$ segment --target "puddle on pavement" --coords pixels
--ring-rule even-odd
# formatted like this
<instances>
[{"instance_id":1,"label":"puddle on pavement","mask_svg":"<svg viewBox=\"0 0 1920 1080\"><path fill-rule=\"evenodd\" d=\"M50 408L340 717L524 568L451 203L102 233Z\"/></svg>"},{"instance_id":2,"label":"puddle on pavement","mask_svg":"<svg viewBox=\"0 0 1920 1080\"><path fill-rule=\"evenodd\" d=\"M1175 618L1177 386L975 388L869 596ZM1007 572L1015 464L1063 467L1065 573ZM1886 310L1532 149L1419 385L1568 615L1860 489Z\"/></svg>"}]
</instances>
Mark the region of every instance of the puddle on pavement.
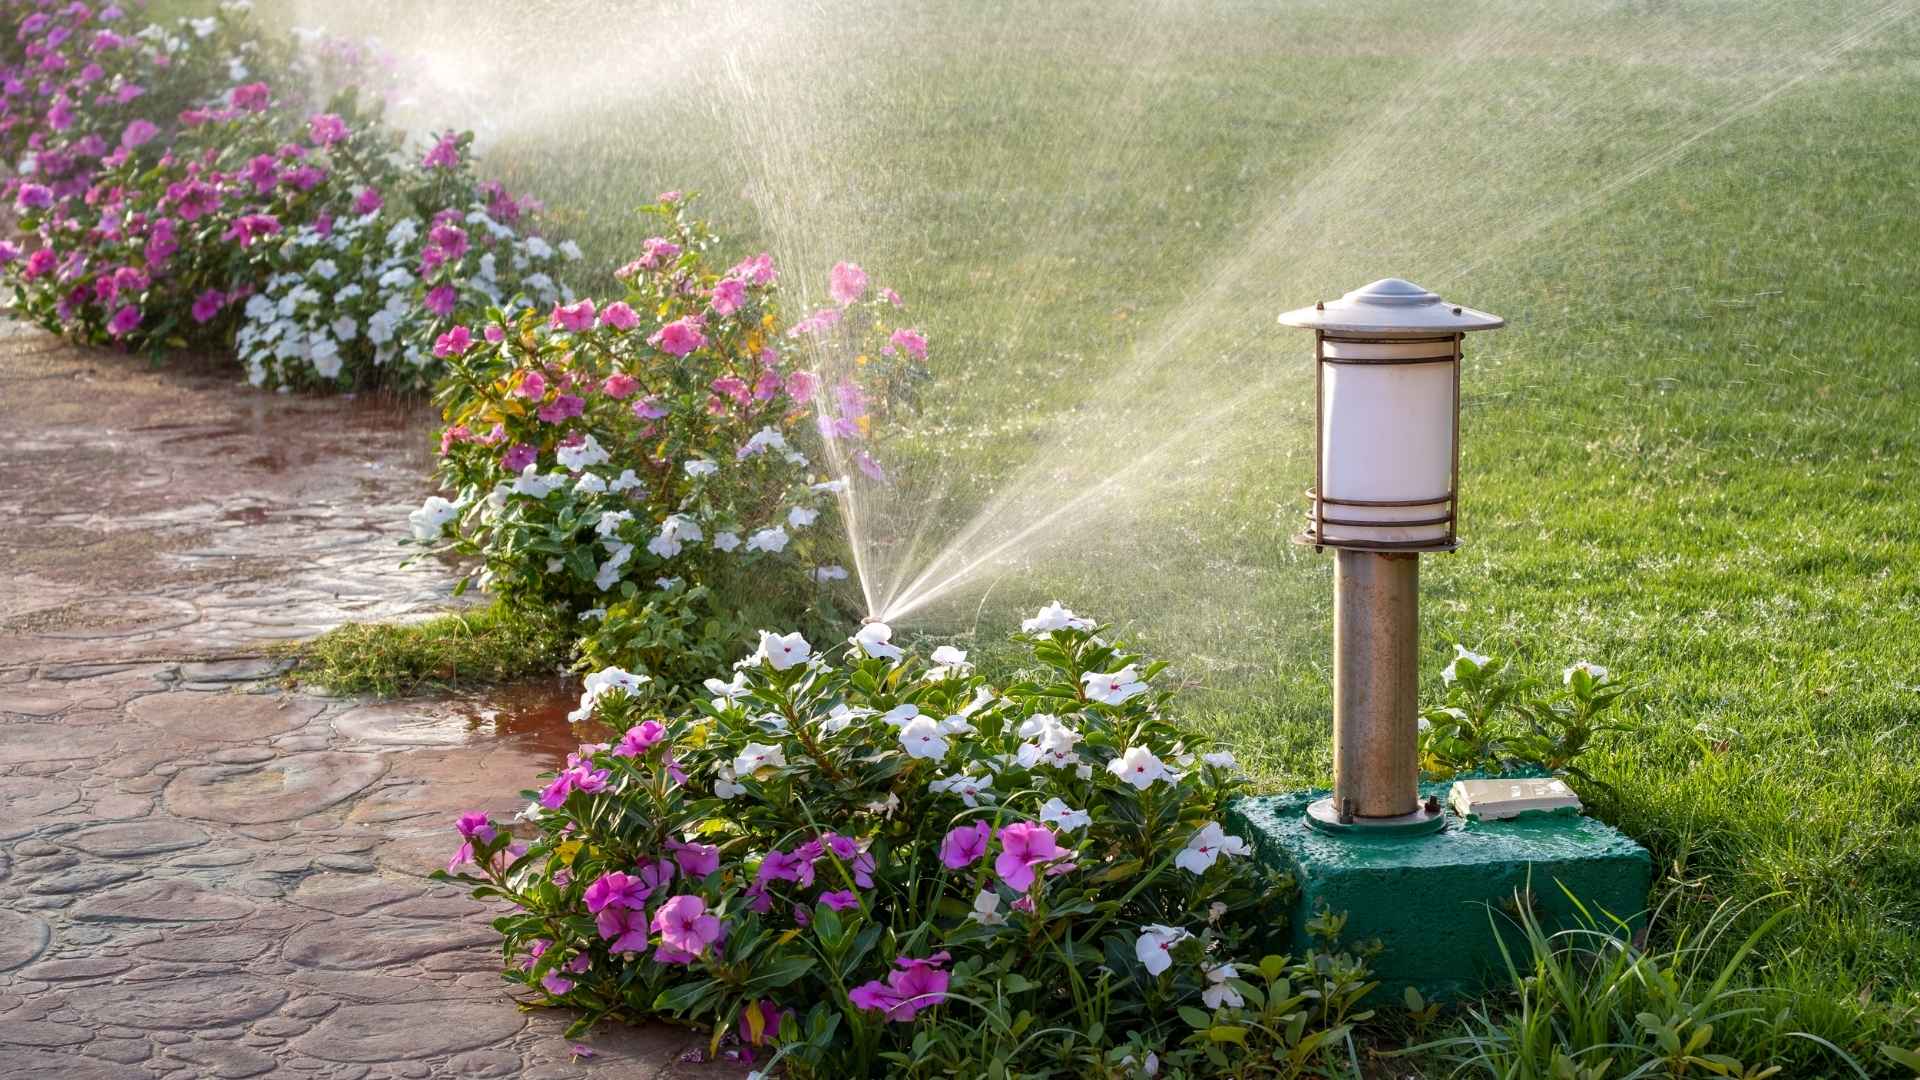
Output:
<instances>
[{"instance_id":1,"label":"puddle on pavement","mask_svg":"<svg viewBox=\"0 0 1920 1080\"><path fill-rule=\"evenodd\" d=\"M581 687L577 679L556 677L500 686L475 694L434 700L376 703L352 709L335 718L333 725L339 734L367 743L395 747L500 747L544 766L558 767L581 741L566 715L577 705Z\"/></svg>"}]
</instances>

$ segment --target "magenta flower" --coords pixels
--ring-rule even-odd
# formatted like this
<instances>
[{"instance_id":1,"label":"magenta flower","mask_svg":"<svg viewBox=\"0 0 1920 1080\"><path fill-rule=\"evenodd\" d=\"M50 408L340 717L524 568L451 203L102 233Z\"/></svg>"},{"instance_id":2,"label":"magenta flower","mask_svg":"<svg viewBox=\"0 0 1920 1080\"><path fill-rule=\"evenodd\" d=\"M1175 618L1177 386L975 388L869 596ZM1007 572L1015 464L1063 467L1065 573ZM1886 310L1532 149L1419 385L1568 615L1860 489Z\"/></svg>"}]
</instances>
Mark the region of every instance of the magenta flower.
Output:
<instances>
[{"instance_id":1,"label":"magenta flower","mask_svg":"<svg viewBox=\"0 0 1920 1080\"><path fill-rule=\"evenodd\" d=\"M898 293L891 288L883 288L880 295L893 306L897 308L904 308L904 302Z\"/></svg>"},{"instance_id":2,"label":"magenta flower","mask_svg":"<svg viewBox=\"0 0 1920 1080\"><path fill-rule=\"evenodd\" d=\"M719 847L712 845L668 840L667 847L682 873L689 879L701 879L719 868Z\"/></svg>"},{"instance_id":3,"label":"magenta flower","mask_svg":"<svg viewBox=\"0 0 1920 1080\"><path fill-rule=\"evenodd\" d=\"M877 483L885 483L887 479L886 473L878 461L871 456L865 449L855 452L854 461L857 468L870 479Z\"/></svg>"},{"instance_id":4,"label":"magenta flower","mask_svg":"<svg viewBox=\"0 0 1920 1080\"><path fill-rule=\"evenodd\" d=\"M591 299L583 299L571 305L556 305L551 316L550 325L555 329L561 329L573 332L581 332L591 330L595 324L595 305Z\"/></svg>"},{"instance_id":5,"label":"magenta flower","mask_svg":"<svg viewBox=\"0 0 1920 1080\"><path fill-rule=\"evenodd\" d=\"M31 279L41 276L53 270L57 260L55 253L49 248L41 248L28 255L23 273L26 278Z\"/></svg>"},{"instance_id":6,"label":"magenta flower","mask_svg":"<svg viewBox=\"0 0 1920 1080\"><path fill-rule=\"evenodd\" d=\"M676 357L684 357L707 343L699 320L691 315L667 324L648 339L649 344Z\"/></svg>"},{"instance_id":7,"label":"magenta flower","mask_svg":"<svg viewBox=\"0 0 1920 1080\"><path fill-rule=\"evenodd\" d=\"M663 858L647 862L643 862L638 865L635 872L648 896L658 890L666 888L671 882L675 874L675 863Z\"/></svg>"},{"instance_id":8,"label":"magenta flower","mask_svg":"<svg viewBox=\"0 0 1920 1080\"><path fill-rule=\"evenodd\" d=\"M643 905L647 893L639 879L618 871L605 874L588 886L582 896L590 913L597 914L609 907L637 908Z\"/></svg>"},{"instance_id":9,"label":"magenta flower","mask_svg":"<svg viewBox=\"0 0 1920 1080\"><path fill-rule=\"evenodd\" d=\"M844 307L860 299L868 287L868 276L864 270L856 264L845 262L840 262L835 264L830 273L829 295L838 304Z\"/></svg>"},{"instance_id":10,"label":"magenta flower","mask_svg":"<svg viewBox=\"0 0 1920 1080\"><path fill-rule=\"evenodd\" d=\"M439 358L457 357L463 355L471 345L472 337L470 330L465 325L457 325L437 338L433 348L433 354Z\"/></svg>"},{"instance_id":11,"label":"magenta flower","mask_svg":"<svg viewBox=\"0 0 1920 1080\"><path fill-rule=\"evenodd\" d=\"M542 372L535 370L531 370L525 373L519 385L514 392L519 395L531 400L536 400L544 396L547 386L546 378Z\"/></svg>"},{"instance_id":12,"label":"magenta flower","mask_svg":"<svg viewBox=\"0 0 1920 1080\"><path fill-rule=\"evenodd\" d=\"M748 1003L738 1022L738 1035L743 1044L756 1046L776 1042L783 1015L791 1015L791 1010L784 1011L768 999ZM760 1020L760 1035L754 1035L750 1015L758 1013Z\"/></svg>"},{"instance_id":13,"label":"magenta flower","mask_svg":"<svg viewBox=\"0 0 1920 1080\"><path fill-rule=\"evenodd\" d=\"M798 852L790 853L775 850L767 853L761 863L756 876L756 883L762 885L773 880L785 880L794 882L803 888L810 887L814 879L812 862Z\"/></svg>"},{"instance_id":14,"label":"magenta flower","mask_svg":"<svg viewBox=\"0 0 1920 1080\"><path fill-rule=\"evenodd\" d=\"M108 323L108 332L115 337L121 337L137 328L141 321L141 312L135 305L126 305L115 311Z\"/></svg>"},{"instance_id":15,"label":"magenta flower","mask_svg":"<svg viewBox=\"0 0 1920 1080\"><path fill-rule=\"evenodd\" d=\"M892 345L901 349L918 361L925 361L927 357L927 341L916 329L900 329L893 332L890 339Z\"/></svg>"},{"instance_id":16,"label":"magenta flower","mask_svg":"<svg viewBox=\"0 0 1920 1080\"><path fill-rule=\"evenodd\" d=\"M713 380L710 385L714 392L732 399L737 403L744 406L751 400L751 392L747 383L736 376L726 376Z\"/></svg>"},{"instance_id":17,"label":"magenta flower","mask_svg":"<svg viewBox=\"0 0 1920 1080\"><path fill-rule=\"evenodd\" d=\"M797 401L810 402L817 391L820 384L818 377L810 372L797 370L787 374L785 381L785 388L788 395Z\"/></svg>"},{"instance_id":18,"label":"magenta flower","mask_svg":"<svg viewBox=\"0 0 1920 1080\"><path fill-rule=\"evenodd\" d=\"M970 825L958 826L948 832L941 842L940 857L943 865L950 869L958 870L972 865L985 856L992 834L992 826L986 821L977 821Z\"/></svg>"},{"instance_id":19,"label":"magenta flower","mask_svg":"<svg viewBox=\"0 0 1920 1080\"><path fill-rule=\"evenodd\" d=\"M693 895L679 895L670 899L655 913L652 928L660 933L662 944L672 949L698 956L723 936L724 930L719 920L707 912L704 899Z\"/></svg>"},{"instance_id":20,"label":"magenta flower","mask_svg":"<svg viewBox=\"0 0 1920 1080\"><path fill-rule=\"evenodd\" d=\"M24 212L30 209L45 209L52 205L54 197L51 187L35 183L25 183L20 186L16 200L16 208Z\"/></svg>"},{"instance_id":21,"label":"magenta flower","mask_svg":"<svg viewBox=\"0 0 1920 1080\"><path fill-rule=\"evenodd\" d=\"M433 226L429 234L429 242L448 259L459 259L470 249L470 243L467 233L459 227L447 223Z\"/></svg>"},{"instance_id":22,"label":"magenta flower","mask_svg":"<svg viewBox=\"0 0 1920 1080\"><path fill-rule=\"evenodd\" d=\"M504 470L516 475L522 472L537 460L537 452L534 447L524 444L514 444L502 455L501 465Z\"/></svg>"},{"instance_id":23,"label":"magenta flower","mask_svg":"<svg viewBox=\"0 0 1920 1080\"><path fill-rule=\"evenodd\" d=\"M639 317L629 305L622 301L617 301L608 305L601 313L601 320L603 324L623 331L630 330L638 325Z\"/></svg>"},{"instance_id":24,"label":"magenta flower","mask_svg":"<svg viewBox=\"0 0 1920 1080\"><path fill-rule=\"evenodd\" d=\"M631 408L635 416L640 419L647 420L659 419L668 415L669 411L660 401L658 395L651 395L634 402Z\"/></svg>"},{"instance_id":25,"label":"magenta flower","mask_svg":"<svg viewBox=\"0 0 1920 1080\"><path fill-rule=\"evenodd\" d=\"M489 324L484 331L484 337L488 342L497 344L505 339L505 332L504 328L496 324Z\"/></svg>"},{"instance_id":26,"label":"magenta flower","mask_svg":"<svg viewBox=\"0 0 1920 1080\"><path fill-rule=\"evenodd\" d=\"M274 216L266 214L245 214L236 218L224 235L224 239L237 240L242 248L250 247L253 243L265 237L277 234L281 231L281 225ZM186 216L184 206L181 215Z\"/></svg>"},{"instance_id":27,"label":"magenta flower","mask_svg":"<svg viewBox=\"0 0 1920 1080\"><path fill-rule=\"evenodd\" d=\"M150 121L142 118L130 121L121 134L120 145L127 149L136 148L150 141L159 134L159 127Z\"/></svg>"},{"instance_id":28,"label":"magenta flower","mask_svg":"<svg viewBox=\"0 0 1920 1080\"><path fill-rule=\"evenodd\" d=\"M230 99L234 108L250 112L263 112L268 108L271 99L270 90L264 82L254 82L233 87Z\"/></svg>"},{"instance_id":29,"label":"magenta flower","mask_svg":"<svg viewBox=\"0 0 1920 1080\"><path fill-rule=\"evenodd\" d=\"M424 306L438 316L445 317L451 314L455 306L457 298L456 290L450 285L442 284L434 288L427 293L424 300Z\"/></svg>"},{"instance_id":30,"label":"magenta flower","mask_svg":"<svg viewBox=\"0 0 1920 1080\"><path fill-rule=\"evenodd\" d=\"M643 242L643 254L634 262L641 268L650 270L658 268L678 256L681 251L680 246L660 237L653 237Z\"/></svg>"},{"instance_id":31,"label":"magenta flower","mask_svg":"<svg viewBox=\"0 0 1920 1080\"><path fill-rule=\"evenodd\" d=\"M848 889L829 892L823 892L819 898L820 902L837 911L842 911L859 907L860 903L857 895Z\"/></svg>"},{"instance_id":32,"label":"magenta flower","mask_svg":"<svg viewBox=\"0 0 1920 1080\"><path fill-rule=\"evenodd\" d=\"M584 411L585 399L576 395L562 394L537 410L536 414L544 423L557 424L582 415Z\"/></svg>"},{"instance_id":33,"label":"magenta flower","mask_svg":"<svg viewBox=\"0 0 1920 1080\"><path fill-rule=\"evenodd\" d=\"M191 222L212 213L220 208L223 199L217 189L202 181L195 180L168 185L167 198L173 202L181 219Z\"/></svg>"},{"instance_id":34,"label":"magenta flower","mask_svg":"<svg viewBox=\"0 0 1920 1080\"><path fill-rule=\"evenodd\" d=\"M736 265L729 272L729 276L756 286L767 286L776 282L778 275L770 255L763 252Z\"/></svg>"},{"instance_id":35,"label":"magenta flower","mask_svg":"<svg viewBox=\"0 0 1920 1080\"><path fill-rule=\"evenodd\" d=\"M735 313L742 307L745 301L745 286L742 281L731 278L724 278L715 284L711 301L711 309L716 315L725 316Z\"/></svg>"},{"instance_id":36,"label":"magenta flower","mask_svg":"<svg viewBox=\"0 0 1920 1080\"><path fill-rule=\"evenodd\" d=\"M665 732L664 726L656 720L647 720L628 729L612 751L614 756L629 757L640 757L664 738Z\"/></svg>"},{"instance_id":37,"label":"magenta flower","mask_svg":"<svg viewBox=\"0 0 1920 1080\"><path fill-rule=\"evenodd\" d=\"M622 400L636 392L640 385L637 379L623 372L614 372L603 382L601 389L607 396L616 400ZM612 312L603 313L603 319Z\"/></svg>"},{"instance_id":38,"label":"magenta flower","mask_svg":"<svg viewBox=\"0 0 1920 1080\"><path fill-rule=\"evenodd\" d=\"M921 1011L945 1002L951 975L937 966L951 958L943 951L924 959L896 958L897 969L888 973L886 984L874 979L848 993L850 1001L858 1008L884 1012L890 1022L909 1022Z\"/></svg>"},{"instance_id":39,"label":"magenta flower","mask_svg":"<svg viewBox=\"0 0 1920 1080\"><path fill-rule=\"evenodd\" d=\"M422 167L427 169L442 168L458 168L460 161L457 133L449 131L440 137L422 159Z\"/></svg>"},{"instance_id":40,"label":"magenta flower","mask_svg":"<svg viewBox=\"0 0 1920 1080\"><path fill-rule=\"evenodd\" d=\"M326 113L313 115L309 120L309 132L312 142L318 146L330 146L348 138L348 130L343 119L337 114Z\"/></svg>"},{"instance_id":41,"label":"magenta flower","mask_svg":"<svg viewBox=\"0 0 1920 1080\"><path fill-rule=\"evenodd\" d=\"M1001 853L996 859L994 866L995 873L1008 887L1024 893L1033 883L1035 876L1033 868L1066 854L1059 848L1051 831L1039 824L1020 822L1004 827L1000 833Z\"/></svg>"},{"instance_id":42,"label":"magenta flower","mask_svg":"<svg viewBox=\"0 0 1920 1080\"><path fill-rule=\"evenodd\" d=\"M356 214L363 215L375 212L384 206L384 199L376 189L370 187L363 190L356 196L353 207Z\"/></svg>"},{"instance_id":43,"label":"magenta flower","mask_svg":"<svg viewBox=\"0 0 1920 1080\"><path fill-rule=\"evenodd\" d=\"M20 258L22 253L18 245L9 240L0 240L0 266L8 265Z\"/></svg>"},{"instance_id":44,"label":"magenta flower","mask_svg":"<svg viewBox=\"0 0 1920 1080\"><path fill-rule=\"evenodd\" d=\"M456 829L463 838L490 841L495 838L497 832L484 812L474 811L462 814L456 821Z\"/></svg>"}]
</instances>

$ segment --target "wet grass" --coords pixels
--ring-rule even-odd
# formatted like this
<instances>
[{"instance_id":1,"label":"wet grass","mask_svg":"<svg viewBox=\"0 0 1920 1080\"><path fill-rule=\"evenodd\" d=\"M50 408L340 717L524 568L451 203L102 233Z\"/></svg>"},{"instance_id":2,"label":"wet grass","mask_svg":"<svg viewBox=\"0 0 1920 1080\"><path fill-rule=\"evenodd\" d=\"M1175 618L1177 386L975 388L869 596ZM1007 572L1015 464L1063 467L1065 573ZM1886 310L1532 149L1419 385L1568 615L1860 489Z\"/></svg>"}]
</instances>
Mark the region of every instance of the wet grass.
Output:
<instances>
[{"instance_id":1,"label":"wet grass","mask_svg":"<svg viewBox=\"0 0 1920 1080\"><path fill-rule=\"evenodd\" d=\"M446 614L412 624L345 624L311 640L287 646L283 653L296 661L284 678L335 694L405 695L477 685L502 683L552 674L566 667L573 655L572 629L563 619L535 612L518 611L496 602L493 606Z\"/></svg>"},{"instance_id":2,"label":"wet grass","mask_svg":"<svg viewBox=\"0 0 1920 1080\"><path fill-rule=\"evenodd\" d=\"M899 454L910 492L949 488L942 529L957 526L1001 477L1132 459L1205 426L1144 489L1006 575L924 613L924 627L992 653L1023 610L1058 595L1178 664L1187 718L1233 744L1263 787L1327 781L1330 559L1289 545L1311 470L1308 343L1272 329L1275 312L1392 272L1510 317L1511 328L1470 342L1463 438L1464 550L1425 561L1423 628L1433 685L1452 639L1513 654L1545 678L1579 657L1604 662L1646 687L1640 733L1605 744L1590 766L1616 792L1595 809L1653 849L1675 932L1702 927L1728 904L1745 913L1734 939L1785 909L1741 973L1803 1030L1876 1062L1875 1042L1920 1043L1920 349L1920 154L1920 33L1909 18L1820 63L1873 6L1792 4L1555 9L1518 4L1216 9L1134 35L1120 15L973 7L864 22L841 38L797 42L764 103L730 107L711 70L691 70L682 86L530 116L496 134L490 165L543 196L601 266L628 258L640 237L621 209L668 187L699 188L742 247L775 246L796 278L851 256L906 292L936 344L936 385ZM1788 1074L1838 1071L1809 1039ZM1141 351L1162 349L1140 384L1125 381ZM810 47L858 78L813 73ZM1202 406L1233 394L1246 403L1217 421ZM1123 386L1141 411L1111 406Z\"/></svg>"}]
</instances>

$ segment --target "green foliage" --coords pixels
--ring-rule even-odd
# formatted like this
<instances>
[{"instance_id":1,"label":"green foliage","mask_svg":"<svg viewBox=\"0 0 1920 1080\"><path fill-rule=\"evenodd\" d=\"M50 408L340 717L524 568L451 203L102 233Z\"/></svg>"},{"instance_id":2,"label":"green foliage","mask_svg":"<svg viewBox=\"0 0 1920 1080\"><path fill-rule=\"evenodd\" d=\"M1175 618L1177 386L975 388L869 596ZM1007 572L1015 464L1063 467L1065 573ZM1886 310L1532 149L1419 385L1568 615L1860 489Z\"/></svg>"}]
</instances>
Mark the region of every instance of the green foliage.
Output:
<instances>
[{"instance_id":1,"label":"green foliage","mask_svg":"<svg viewBox=\"0 0 1920 1080\"><path fill-rule=\"evenodd\" d=\"M1465 772L1503 772L1519 769L1535 769L1592 780L1575 760L1593 748L1594 737L1611 731L1632 731L1632 724L1616 717L1627 710L1635 688L1614 681L1607 669L1583 662L1564 669L1560 687L1518 675L1505 657L1477 654L1457 645L1457 656L1442 675L1446 690L1442 704L1422 712L1418 749L1422 769L1430 778L1443 779Z\"/></svg>"},{"instance_id":2,"label":"green foliage","mask_svg":"<svg viewBox=\"0 0 1920 1080\"><path fill-rule=\"evenodd\" d=\"M287 677L339 694L404 695L439 688L506 681L554 673L566 667L572 656L572 629L561 614L495 605L437 616L421 622L404 624L344 624L313 639L286 647L297 662Z\"/></svg>"}]
</instances>

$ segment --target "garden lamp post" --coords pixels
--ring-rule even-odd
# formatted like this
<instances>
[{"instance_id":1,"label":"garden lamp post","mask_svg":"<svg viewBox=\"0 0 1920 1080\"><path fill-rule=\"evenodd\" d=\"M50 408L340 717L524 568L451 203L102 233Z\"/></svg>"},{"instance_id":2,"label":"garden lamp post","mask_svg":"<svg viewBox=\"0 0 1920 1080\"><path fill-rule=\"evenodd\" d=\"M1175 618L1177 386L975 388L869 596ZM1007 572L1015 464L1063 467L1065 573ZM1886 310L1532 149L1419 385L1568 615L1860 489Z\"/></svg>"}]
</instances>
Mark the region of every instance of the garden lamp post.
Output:
<instances>
[{"instance_id":1,"label":"garden lamp post","mask_svg":"<svg viewBox=\"0 0 1920 1080\"><path fill-rule=\"evenodd\" d=\"M1387 277L1330 301L1284 313L1278 322L1315 331L1316 447L1309 519L1295 543L1335 549L1333 795L1308 806L1308 824L1329 832L1420 833L1442 828L1446 817L1436 801L1419 801L1417 748L1418 560L1422 552L1452 551L1457 547L1460 347L1465 333L1504 326L1502 317L1452 304L1408 281Z\"/></svg>"}]
</instances>

